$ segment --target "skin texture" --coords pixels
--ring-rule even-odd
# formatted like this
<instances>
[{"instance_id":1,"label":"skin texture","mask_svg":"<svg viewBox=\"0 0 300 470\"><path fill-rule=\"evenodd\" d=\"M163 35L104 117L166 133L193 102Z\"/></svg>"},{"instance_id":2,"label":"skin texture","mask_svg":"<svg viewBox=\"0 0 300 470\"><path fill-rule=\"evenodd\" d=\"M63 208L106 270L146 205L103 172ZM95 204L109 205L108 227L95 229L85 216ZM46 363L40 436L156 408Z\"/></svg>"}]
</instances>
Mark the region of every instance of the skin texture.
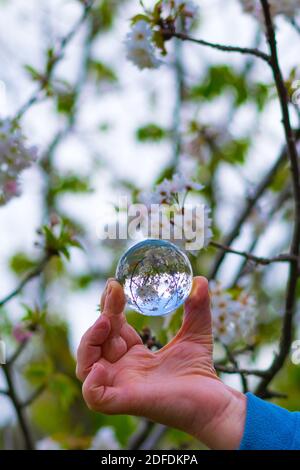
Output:
<instances>
[{"instance_id":1,"label":"skin texture","mask_svg":"<svg viewBox=\"0 0 300 470\"><path fill-rule=\"evenodd\" d=\"M121 285L113 279L109 279L101 300L101 314L95 323L83 336L77 354L77 376L83 383L82 391L85 402L90 409L107 414L128 414L145 417L156 422L180 429L196 437L209 447L215 449L238 449L243 433L246 410L246 400L244 395L228 387L217 377L212 361L213 343L211 321L210 300L207 280L203 277L195 277L193 284L193 289L185 304L185 311L182 326L174 339L158 352L152 352L144 346L138 334L127 322L124 314L125 298Z\"/></svg>"}]
</instances>

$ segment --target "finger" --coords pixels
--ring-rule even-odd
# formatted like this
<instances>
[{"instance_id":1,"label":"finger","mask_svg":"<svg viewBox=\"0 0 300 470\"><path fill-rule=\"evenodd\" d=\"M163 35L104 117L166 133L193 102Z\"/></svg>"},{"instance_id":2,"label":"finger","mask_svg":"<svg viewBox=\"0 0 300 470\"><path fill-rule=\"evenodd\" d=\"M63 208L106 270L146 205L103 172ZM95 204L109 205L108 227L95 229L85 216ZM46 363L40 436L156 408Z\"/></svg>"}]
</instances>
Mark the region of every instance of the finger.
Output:
<instances>
[{"instance_id":1,"label":"finger","mask_svg":"<svg viewBox=\"0 0 300 470\"><path fill-rule=\"evenodd\" d=\"M115 278L109 278L106 282L105 287L101 296L100 305L100 310L102 313L104 309L105 301L109 284Z\"/></svg>"},{"instance_id":2,"label":"finger","mask_svg":"<svg viewBox=\"0 0 300 470\"><path fill-rule=\"evenodd\" d=\"M116 280L112 279L108 282L103 309L103 315L109 319L111 326L111 330L108 338L103 346L103 356L109 361L113 363L120 359L128 350L127 342L121 335L121 331L126 323L126 319L123 312L126 300L122 287Z\"/></svg>"},{"instance_id":3,"label":"finger","mask_svg":"<svg viewBox=\"0 0 300 470\"><path fill-rule=\"evenodd\" d=\"M83 397L88 407L92 410L109 414L122 413L126 410L125 394L121 392L118 388L111 385L108 374L108 369L104 364L96 363L87 377L82 388Z\"/></svg>"},{"instance_id":4,"label":"finger","mask_svg":"<svg viewBox=\"0 0 300 470\"><path fill-rule=\"evenodd\" d=\"M111 328L112 334L120 334L120 331L125 321L125 317L123 313L125 306L126 301L123 289L121 285L114 279L109 279L107 284L103 301L103 308L102 310L103 314L109 317L111 324Z\"/></svg>"},{"instance_id":5,"label":"finger","mask_svg":"<svg viewBox=\"0 0 300 470\"><path fill-rule=\"evenodd\" d=\"M107 314L110 318L112 325L112 336L115 335L115 336L120 335L125 341L127 345L127 350L137 344L143 344L139 334L135 330L132 326L127 323L126 318L123 313L125 305L125 298L123 290L120 284L111 277L107 282L105 290L102 297L101 304L103 311L108 291L108 286L110 286L109 290L111 294L111 289L114 289L114 296L112 300L112 305L110 305L109 300L105 310L107 309ZM120 302L117 305L113 302Z\"/></svg>"},{"instance_id":6,"label":"finger","mask_svg":"<svg viewBox=\"0 0 300 470\"><path fill-rule=\"evenodd\" d=\"M76 374L79 379L83 381L86 377L90 371L94 363L100 359L101 355L101 347L108 337L110 332L111 327L109 320L106 316L101 315L97 320L93 326L85 333L81 340L77 353L77 361Z\"/></svg>"},{"instance_id":7,"label":"finger","mask_svg":"<svg viewBox=\"0 0 300 470\"><path fill-rule=\"evenodd\" d=\"M120 333L122 338L123 338L127 345L127 350L128 350L134 346L139 344L143 344L143 342L140 336L133 327L126 322L123 326Z\"/></svg>"},{"instance_id":8,"label":"finger","mask_svg":"<svg viewBox=\"0 0 300 470\"><path fill-rule=\"evenodd\" d=\"M187 337L195 339L205 336L211 337L212 331L211 314L210 303L210 298L207 278L198 276L200 277L194 277L192 290L190 295L185 303L183 323L177 336L182 337Z\"/></svg>"}]
</instances>

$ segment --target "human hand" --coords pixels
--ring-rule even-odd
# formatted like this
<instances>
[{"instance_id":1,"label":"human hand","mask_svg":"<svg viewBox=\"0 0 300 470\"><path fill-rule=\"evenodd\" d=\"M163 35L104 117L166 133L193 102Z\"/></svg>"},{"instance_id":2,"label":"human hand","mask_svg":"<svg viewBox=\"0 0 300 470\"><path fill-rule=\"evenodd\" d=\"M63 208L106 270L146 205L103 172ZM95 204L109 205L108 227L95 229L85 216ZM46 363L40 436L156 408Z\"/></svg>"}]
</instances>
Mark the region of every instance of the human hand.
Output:
<instances>
[{"instance_id":1,"label":"human hand","mask_svg":"<svg viewBox=\"0 0 300 470\"><path fill-rule=\"evenodd\" d=\"M124 313L125 299L122 287L118 282L112 279L108 281L101 300L101 315L94 325L83 336L78 351L77 376L83 383L83 396L90 409L107 414L127 414L145 417L153 421L180 429L196 437L212 449L237 449L243 433L246 410L246 400L244 395L226 386L217 376L213 366L212 354L213 350L210 304L207 279L197 276L193 283L193 289L185 304L185 312L182 325L175 338L158 352L152 352L143 345L140 336L127 322Z\"/></svg>"}]
</instances>

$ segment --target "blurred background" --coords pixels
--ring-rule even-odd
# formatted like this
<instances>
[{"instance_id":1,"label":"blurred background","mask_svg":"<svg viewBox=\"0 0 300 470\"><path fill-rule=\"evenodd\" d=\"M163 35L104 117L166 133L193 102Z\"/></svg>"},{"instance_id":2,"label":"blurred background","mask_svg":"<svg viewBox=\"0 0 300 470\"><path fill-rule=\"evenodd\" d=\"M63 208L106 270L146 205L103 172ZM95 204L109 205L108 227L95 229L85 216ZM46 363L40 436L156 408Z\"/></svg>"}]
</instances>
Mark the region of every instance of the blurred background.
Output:
<instances>
[{"instance_id":1,"label":"blurred background","mask_svg":"<svg viewBox=\"0 0 300 470\"><path fill-rule=\"evenodd\" d=\"M119 258L130 242L98 240L97 231L106 203L116 203L123 194L136 201L139 191L148 189L180 168L190 168L198 181L206 186L201 197L212 210L214 241L227 240L236 249L267 257L288 252L293 218L290 176L285 158L276 166L284 147L280 110L271 73L263 62L245 55L224 53L189 43L172 40L167 45L168 53L159 69L141 71L127 60L123 40L129 29L129 19L141 10L138 0L97 0L83 18L87 2L76 0L0 0L0 119L18 115L29 144L38 147L38 161L21 175L22 195L0 207L0 333L13 363L9 370L17 397L4 393L9 383L5 368L0 370L0 448L79 449L150 448L200 449L200 444L181 432L158 427L139 419L125 416L105 416L90 412L83 403L80 384L75 377L75 355L81 336L97 317L99 300L106 278L113 275ZM216 278L228 289L247 287L257 302L256 328L251 337L232 346L242 367L267 368L277 348L289 265L282 263L259 266L231 253L221 260L215 247L209 247L192 260L194 273ZM200 0L198 19L191 34L217 43L266 48L263 25L243 12L238 0L212 0L211 0ZM278 17L276 24L281 64L287 84L299 78L297 50L300 44L299 27L285 17ZM149 331L163 345L179 328L182 313L180 309L167 319L151 319L128 311L128 320L142 334ZM271 387L289 396L276 402L290 409L297 409L300 386L300 367L289 359ZM64 246L54 247L55 254L43 264L43 249L50 243L45 226L54 231L64 227ZM51 53L57 46L62 54L45 83L45 74ZM243 384L239 374L221 374L226 382L240 390ZM24 279L28 279L23 289L2 305L1 301ZM299 109L296 103L290 110L294 129L299 128ZM224 346L216 344L216 360L226 365ZM252 206L253 197L271 171L271 176ZM248 377L248 388L254 390L259 378ZM239 216L251 201L247 216L239 221ZM299 316L295 315L295 337L300 337L297 331ZM232 240L228 238L235 226L236 232ZM81 243L82 249L75 246L74 239Z\"/></svg>"}]
</instances>

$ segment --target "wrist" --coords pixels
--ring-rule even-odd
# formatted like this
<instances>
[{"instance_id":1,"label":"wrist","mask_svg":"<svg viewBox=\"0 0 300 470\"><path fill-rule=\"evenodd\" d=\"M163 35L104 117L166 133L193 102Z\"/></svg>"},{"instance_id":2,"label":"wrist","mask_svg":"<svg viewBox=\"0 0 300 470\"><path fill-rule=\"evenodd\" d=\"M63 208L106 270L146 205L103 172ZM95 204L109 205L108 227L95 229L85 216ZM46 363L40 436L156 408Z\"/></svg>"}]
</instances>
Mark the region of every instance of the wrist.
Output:
<instances>
[{"instance_id":1,"label":"wrist","mask_svg":"<svg viewBox=\"0 0 300 470\"><path fill-rule=\"evenodd\" d=\"M220 450L235 450L239 448L243 436L246 418L247 400L246 396L242 393L235 390L216 380L215 386L210 389L210 394L207 398L207 403L203 403L203 397L200 404L196 397L195 402L196 410L192 428L189 432L211 449Z\"/></svg>"}]
</instances>

